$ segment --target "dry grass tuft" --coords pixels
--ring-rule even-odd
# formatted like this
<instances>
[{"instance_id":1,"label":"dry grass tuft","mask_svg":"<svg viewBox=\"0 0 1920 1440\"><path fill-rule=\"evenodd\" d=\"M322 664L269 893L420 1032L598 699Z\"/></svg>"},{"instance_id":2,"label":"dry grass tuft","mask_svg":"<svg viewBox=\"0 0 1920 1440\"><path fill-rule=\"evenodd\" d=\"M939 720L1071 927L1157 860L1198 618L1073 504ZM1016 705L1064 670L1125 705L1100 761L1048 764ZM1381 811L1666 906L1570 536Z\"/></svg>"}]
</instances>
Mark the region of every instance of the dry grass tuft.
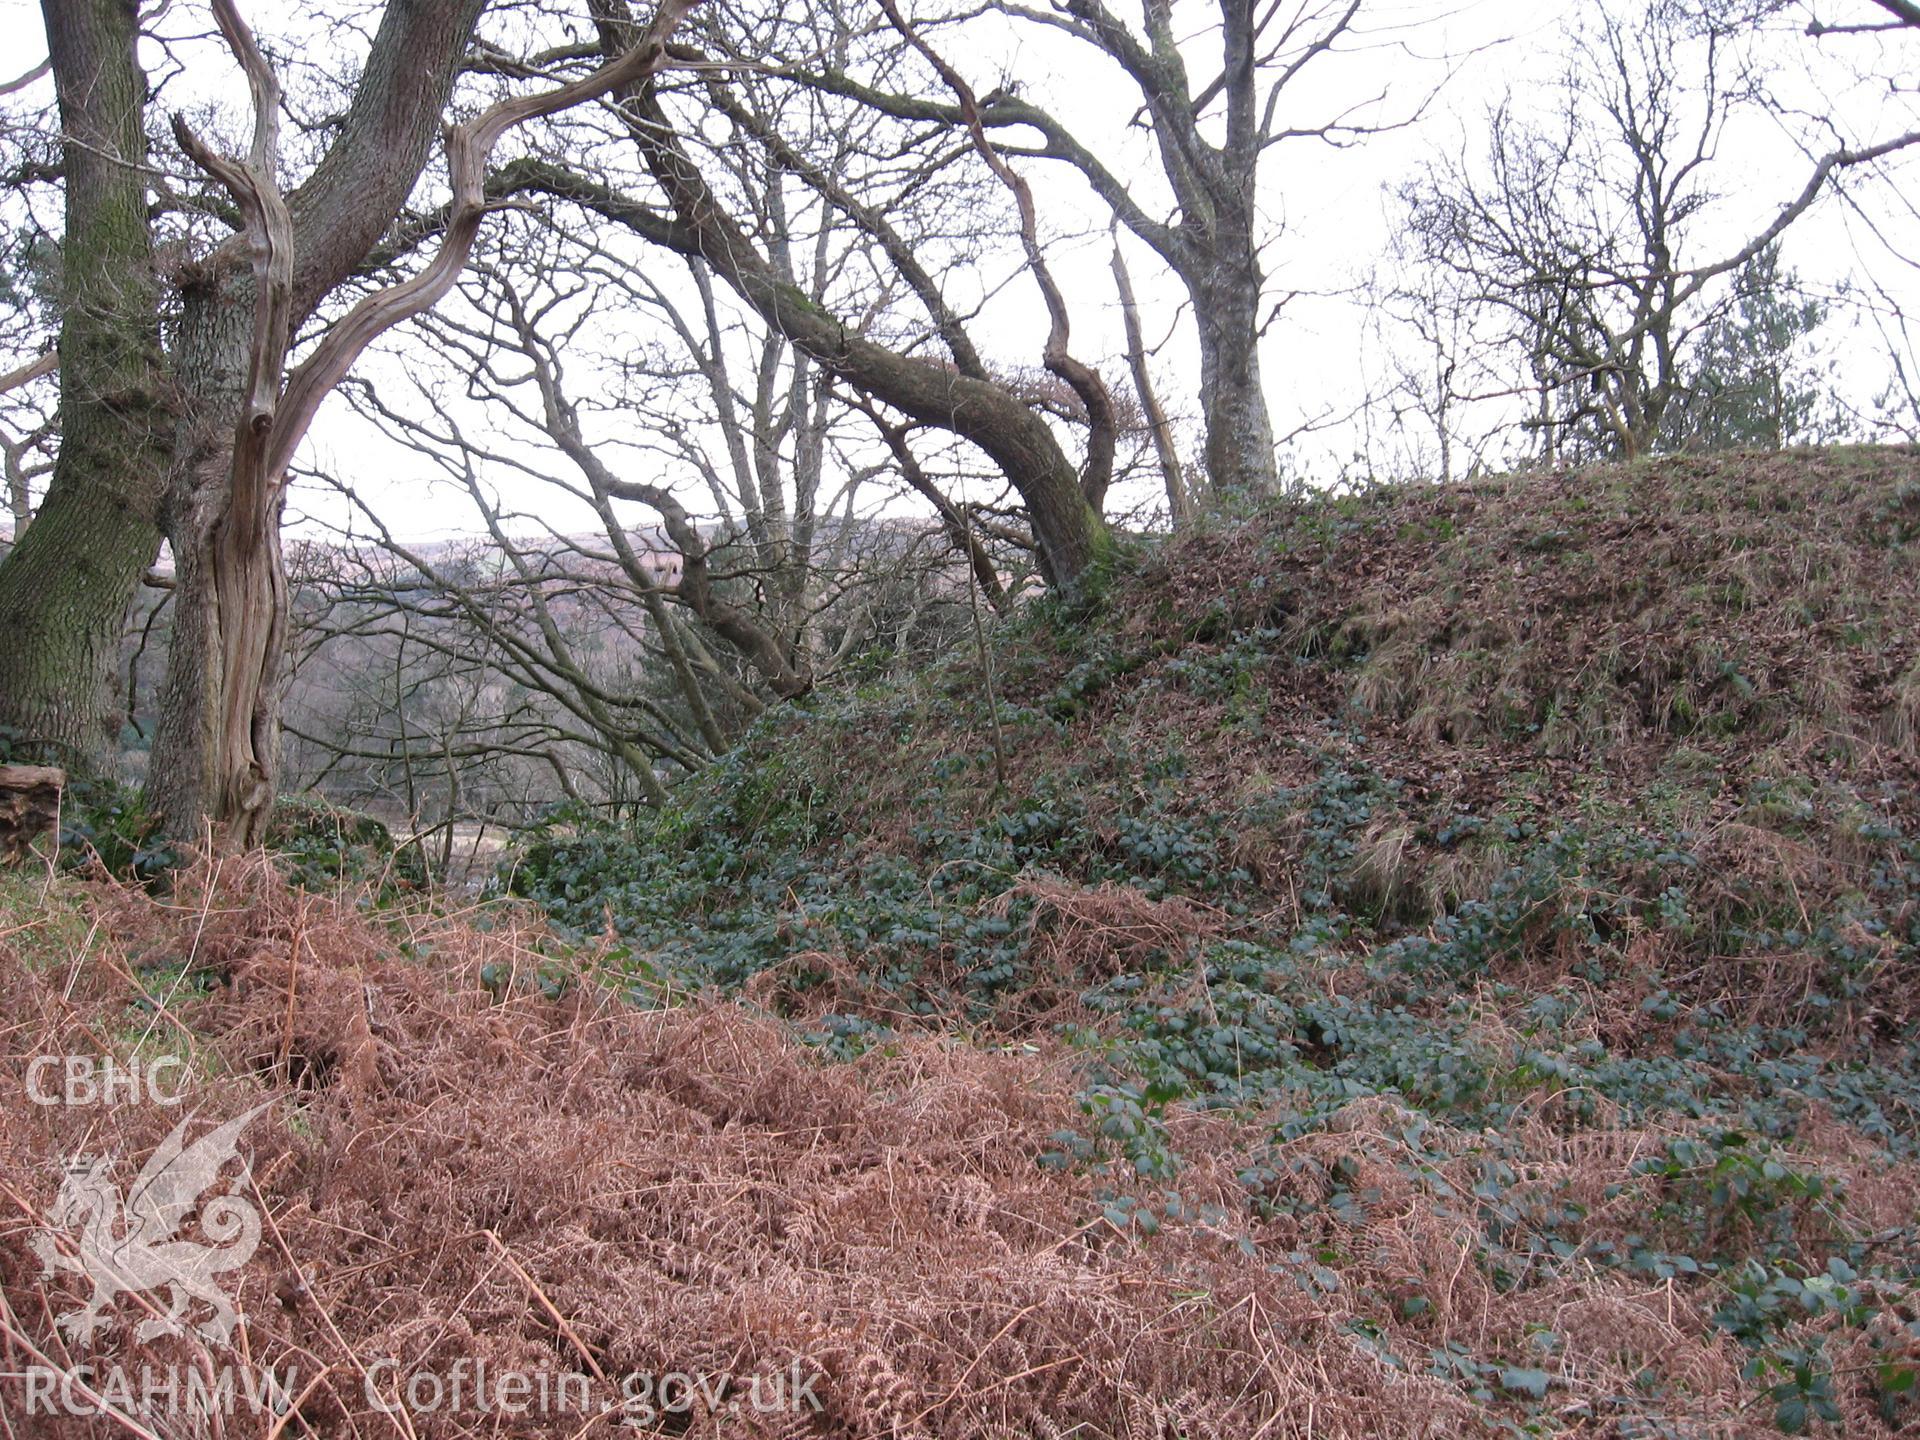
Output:
<instances>
[{"instance_id":1,"label":"dry grass tuft","mask_svg":"<svg viewBox=\"0 0 1920 1440\"><path fill-rule=\"evenodd\" d=\"M1176 966L1226 927L1227 917L1199 902L1177 896L1154 900L1129 885L1114 883L1085 887L1041 875L1022 879L994 903L1004 915L1021 897L1034 900L1032 948L1043 969L1067 975L1107 977L1165 969Z\"/></svg>"}]
</instances>

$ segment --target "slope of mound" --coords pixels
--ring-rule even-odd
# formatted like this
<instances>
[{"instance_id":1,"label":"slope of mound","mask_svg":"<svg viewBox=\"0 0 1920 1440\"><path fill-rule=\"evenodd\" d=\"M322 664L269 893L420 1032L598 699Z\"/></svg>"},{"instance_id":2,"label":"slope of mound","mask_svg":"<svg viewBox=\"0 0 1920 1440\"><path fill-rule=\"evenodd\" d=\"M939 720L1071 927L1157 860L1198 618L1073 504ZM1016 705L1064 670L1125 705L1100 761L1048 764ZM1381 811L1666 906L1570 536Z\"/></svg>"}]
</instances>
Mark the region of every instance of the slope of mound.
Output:
<instances>
[{"instance_id":1,"label":"slope of mound","mask_svg":"<svg viewBox=\"0 0 1920 1440\"><path fill-rule=\"evenodd\" d=\"M1194 1105L1232 1112L1265 1133L1239 1165L1247 1205L1341 1277L1383 1215L1446 1215L1456 1247L1354 1304L1349 1325L1403 1365L1499 1406L1505 1369L1550 1377L1525 1410L1545 1428L1661 1427L1687 1411L1697 1383L1647 1374L1605 1401L1582 1389L1574 1339L1547 1321L1519 1347L1423 1321L1470 1276L1514 1306L1604 1277L1655 1294L1678 1335L1733 1340L1744 1362L1742 1416L1792 1427L1844 1418L1851 1435L1910 1423L1916 1135L1915 982L1920 976L1920 459L1906 450L1852 450L1779 457L1719 456L1457 487L1396 489L1275 509L1134 556L1089 616L1038 609L1001 626L989 653L774 721L667 813L625 828L559 825L525 854L512 883L583 933L605 934L639 995L719 985L792 1017L824 1052L847 1057L955 1026L994 1044L1064 1038L1083 1056L1080 1104L1141 1178L1179 1175L1187 1159L1163 1131ZM1317 1153L1355 1103L1382 1105L1471 1165L1470 1178L1437 1169L1423 1147Z\"/></svg>"},{"instance_id":2,"label":"slope of mound","mask_svg":"<svg viewBox=\"0 0 1920 1440\"><path fill-rule=\"evenodd\" d=\"M770 719L668 810L624 826L556 822L520 858L509 883L551 917L492 902L454 916L305 891L239 860L181 875L167 901L97 883L13 879L0 892L1 1065L17 1098L35 1056L184 1060L194 1132L265 1106L241 1135L259 1247L216 1275L247 1364L295 1373L281 1418L187 1416L72 1387L149 1368L209 1373L229 1352L170 1331L164 1287L135 1292L84 1263L90 1236L132 1263L176 1238L219 1239L224 1210L196 1192L144 1226L88 1228L153 1211L135 1178L181 1111L143 1104L0 1108L0 1421L33 1436L1734 1436L1817 1432L1871 1438L1920 1428L1920 459L1900 450L1681 462L1276 508L1129 558L1095 612L1021 614L981 654ZM29 1413L25 1375L112 1400L119 1414ZM105 1293L85 1341L58 1321ZM502 1396L500 1376L563 1378Z\"/></svg>"}]
</instances>

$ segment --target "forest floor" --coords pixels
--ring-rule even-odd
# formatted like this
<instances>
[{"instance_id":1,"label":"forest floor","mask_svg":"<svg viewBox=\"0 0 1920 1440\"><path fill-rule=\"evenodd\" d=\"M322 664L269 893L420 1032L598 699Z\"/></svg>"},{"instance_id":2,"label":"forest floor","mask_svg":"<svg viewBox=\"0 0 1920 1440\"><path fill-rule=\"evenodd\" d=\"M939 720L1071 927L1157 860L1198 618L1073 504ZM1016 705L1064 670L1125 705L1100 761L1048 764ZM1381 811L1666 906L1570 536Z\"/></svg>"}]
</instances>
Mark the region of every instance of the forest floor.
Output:
<instances>
[{"instance_id":1,"label":"forest floor","mask_svg":"<svg viewBox=\"0 0 1920 1440\"><path fill-rule=\"evenodd\" d=\"M0 1435L1109 1437L1692 1436L1920 1434L1920 456L1900 449L1697 459L1280 505L1129 556L1092 606L1031 605L978 653L783 709L661 813L618 828L556 818L483 900L413 895L376 866L328 881L313 860L203 859L153 889L48 870L0 877L0 1370ZM219 1228L237 1206L262 1222L247 1263L210 1275L242 1317L226 1343L166 1331L164 1290L138 1291L135 1261ZM287 1413L198 1420L107 1383L149 1370L211 1375L234 1358L292 1375ZM29 1103L64 1076L33 1060L72 1055L169 1069L187 1103ZM188 1113L186 1141L265 1106L186 1187L134 1178ZM85 1341L58 1324L89 1299L87 1235L119 1235L128 1278ZM90 1363L96 1416L58 1414L28 1387ZM120 1205L143 1224L87 1228Z\"/></svg>"}]
</instances>

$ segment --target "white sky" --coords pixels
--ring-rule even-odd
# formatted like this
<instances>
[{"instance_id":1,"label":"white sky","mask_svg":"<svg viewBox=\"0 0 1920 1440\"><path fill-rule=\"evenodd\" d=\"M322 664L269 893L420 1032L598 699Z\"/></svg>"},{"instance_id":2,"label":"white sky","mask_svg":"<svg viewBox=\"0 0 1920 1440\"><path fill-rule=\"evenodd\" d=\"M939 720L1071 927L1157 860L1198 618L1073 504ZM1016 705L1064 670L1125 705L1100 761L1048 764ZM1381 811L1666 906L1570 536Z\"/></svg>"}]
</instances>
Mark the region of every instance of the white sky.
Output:
<instances>
[{"instance_id":1,"label":"white sky","mask_svg":"<svg viewBox=\"0 0 1920 1440\"><path fill-rule=\"evenodd\" d=\"M1560 69L1564 26L1592 0L1466 0L1458 5L1379 0L1363 12L1359 53L1317 61L1295 95L1298 118L1324 120L1362 95L1384 95L1368 118L1402 120L1432 97L1419 124L1338 151L1308 139L1278 147L1263 174L1261 199L1276 236L1265 261L1274 292L1303 292L1270 331L1262 354L1276 434L1347 412L1378 378L1384 356L1364 334L1362 309L1352 296L1390 240L1394 212L1388 191L1436 151L1482 144L1486 109L1510 91L1522 110L1542 103ZM983 93L1010 72L1124 174L1150 175L1141 133L1125 129L1138 100L1112 70L1055 33L1028 24L981 31L977 51L965 54L949 36L942 51ZM1911 98L1856 87L1847 80L1888 45L1889 56L1920 56L1920 37L1811 41L1795 33L1806 17L1789 13L1760 49L1779 58L1774 93L1791 107L1836 115L1849 140L1913 128ZM1100 363L1116 388L1126 383L1109 272L1106 221L1066 168L1025 161L1041 200L1043 226L1061 236L1054 263L1074 303L1075 352ZM335 400L314 428L307 457L351 475L398 533L415 537L478 528L426 481L420 461L382 442ZM1769 120L1729 134L1716 164L1716 186L1727 199L1690 258L1699 264L1735 247L1801 186L1810 166L1798 138ZM1178 415L1192 419L1194 362L1190 338L1176 322L1179 290L1137 243L1128 245L1133 278L1147 306L1149 342L1172 335L1154 361L1163 399ZM1787 260L1817 286L1838 286L1860 267L1861 225L1831 205L1789 233ZM1043 330L1031 282L1016 277L974 328L993 364L1037 365ZM46 53L37 0L0 0L0 84L30 68ZM1292 465L1324 478L1363 442L1353 425L1305 435L1290 451ZM208 45L177 92L243 100L244 86L226 56ZM1879 338L1863 328L1841 346L1850 382L1864 394L1886 369ZM1920 300L1915 272L1877 252L1870 263L1901 305ZM290 0L242 0L243 11L269 41L279 17L301 12ZM1822 0L1823 20L1869 21L1883 14L1865 0ZM169 29L195 29L205 8L194 0L174 0ZM1902 200L1890 191L1868 202L1899 217ZM524 493L525 482L495 477L509 497ZM374 356L365 363L377 378L393 361Z\"/></svg>"}]
</instances>

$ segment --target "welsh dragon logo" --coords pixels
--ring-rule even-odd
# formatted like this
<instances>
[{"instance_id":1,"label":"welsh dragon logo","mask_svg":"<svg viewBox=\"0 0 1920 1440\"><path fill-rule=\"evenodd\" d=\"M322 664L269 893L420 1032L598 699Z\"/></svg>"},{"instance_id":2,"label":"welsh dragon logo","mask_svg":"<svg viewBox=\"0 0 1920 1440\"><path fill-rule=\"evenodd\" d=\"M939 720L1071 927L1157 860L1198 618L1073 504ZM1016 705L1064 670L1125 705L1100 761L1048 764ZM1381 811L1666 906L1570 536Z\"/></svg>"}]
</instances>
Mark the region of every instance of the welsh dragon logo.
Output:
<instances>
[{"instance_id":1,"label":"welsh dragon logo","mask_svg":"<svg viewBox=\"0 0 1920 1440\"><path fill-rule=\"evenodd\" d=\"M94 1286L89 1302L58 1317L60 1330L85 1343L105 1324L121 1293L169 1292L164 1313L147 1318L135 1330L139 1341L184 1333L197 1301L213 1313L192 1327L210 1340L227 1342L239 1316L213 1277L245 1265L258 1247L262 1227L257 1209L243 1197L228 1193L201 1198L217 1181L224 1166L238 1158L238 1139L248 1124L268 1106L264 1104L216 1128L189 1145L184 1137L192 1116L182 1120L154 1152L124 1197L109 1177L110 1159L84 1156L70 1163L60 1194L31 1245L47 1276L73 1270ZM209 1244L181 1237L177 1233L193 1213Z\"/></svg>"}]
</instances>

